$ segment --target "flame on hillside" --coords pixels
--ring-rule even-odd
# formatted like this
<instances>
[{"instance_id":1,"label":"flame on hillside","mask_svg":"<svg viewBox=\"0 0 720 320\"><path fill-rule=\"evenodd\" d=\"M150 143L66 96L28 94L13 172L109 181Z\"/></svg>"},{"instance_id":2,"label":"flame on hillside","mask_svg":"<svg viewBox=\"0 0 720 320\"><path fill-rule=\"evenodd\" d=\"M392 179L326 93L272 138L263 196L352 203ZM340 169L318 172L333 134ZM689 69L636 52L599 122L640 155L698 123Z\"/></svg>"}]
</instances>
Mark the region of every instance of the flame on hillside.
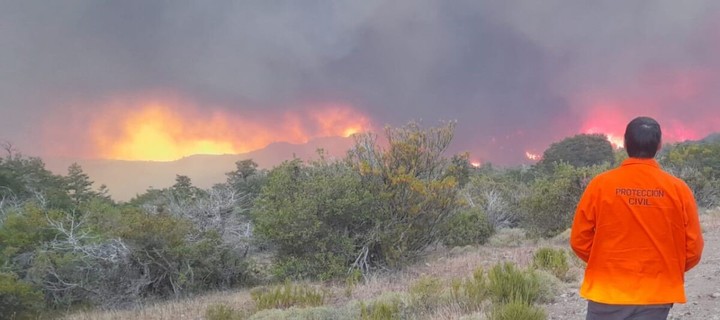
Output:
<instances>
[{"instance_id":1,"label":"flame on hillside","mask_svg":"<svg viewBox=\"0 0 720 320\"><path fill-rule=\"evenodd\" d=\"M225 109L200 108L174 99L146 99L138 101L121 101L109 104L102 109L101 115L91 120L91 134L94 140L96 156L109 159L169 161L195 154L235 154L260 149L274 142L304 143L316 137L339 136L346 137L358 132L370 129L370 123L367 117L347 105L341 104L331 104L309 107L302 111L264 112L232 112Z\"/></svg>"}]
</instances>

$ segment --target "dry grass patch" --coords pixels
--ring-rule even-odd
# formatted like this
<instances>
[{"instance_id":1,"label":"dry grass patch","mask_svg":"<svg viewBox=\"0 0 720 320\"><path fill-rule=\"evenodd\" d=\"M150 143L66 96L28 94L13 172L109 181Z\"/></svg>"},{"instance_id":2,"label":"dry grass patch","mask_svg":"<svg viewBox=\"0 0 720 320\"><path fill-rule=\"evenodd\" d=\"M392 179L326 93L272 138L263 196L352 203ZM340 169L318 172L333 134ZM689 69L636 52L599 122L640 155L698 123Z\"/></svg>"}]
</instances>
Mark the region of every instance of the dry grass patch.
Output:
<instances>
[{"instance_id":1,"label":"dry grass patch","mask_svg":"<svg viewBox=\"0 0 720 320\"><path fill-rule=\"evenodd\" d=\"M222 304L234 310L248 310L252 308L252 303L248 290L217 293L203 295L192 298L173 301L162 302L150 305L141 306L137 308L128 310L96 310L79 312L68 315L62 318L66 320L124 320L128 319L139 320L160 320L183 319L204 319L208 308L215 305Z\"/></svg>"},{"instance_id":2,"label":"dry grass patch","mask_svg":"<svg viewBox=\"0 0 720 320\"><path fill-rule=\"evenodd\" d=\"M712 209L705 209L701 211L700 218L701 225L704 232L711 230L720 229L720 206Z\"/></svg>"},{"instance_id":3,"label":"dry grass patch","mask_svg":"<svg viewBox=\"0 0 720 320\"><path fill-rule=\"evenodd\" d=\"M526 243L528 239L526 230L518 228L506 228L495 231L497 232L489 238L487 244L494 247L515 247L522 246Z\"/></svg>"}]
</instances>

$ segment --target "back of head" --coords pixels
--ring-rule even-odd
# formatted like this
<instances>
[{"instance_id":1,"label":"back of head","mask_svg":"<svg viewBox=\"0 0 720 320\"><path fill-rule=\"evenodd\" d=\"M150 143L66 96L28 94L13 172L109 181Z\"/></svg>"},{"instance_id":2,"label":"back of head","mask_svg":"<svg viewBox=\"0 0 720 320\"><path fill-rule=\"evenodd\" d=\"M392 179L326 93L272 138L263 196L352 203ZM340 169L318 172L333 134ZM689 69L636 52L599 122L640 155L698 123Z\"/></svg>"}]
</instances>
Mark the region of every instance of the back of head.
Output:
<instances>
[{"instance_id":1,"label":"back of head","mask_svg":"<svg viewBox=\"0 0 720 320\"><path fill-rule=\"evenodd\" d=\"M654 119L647 117L638 117L634 119L627 125L624 137L624 145L629 157L636 158L654 158L659 148L662 136L660 126Z\"/></svg>"}]
</instances>

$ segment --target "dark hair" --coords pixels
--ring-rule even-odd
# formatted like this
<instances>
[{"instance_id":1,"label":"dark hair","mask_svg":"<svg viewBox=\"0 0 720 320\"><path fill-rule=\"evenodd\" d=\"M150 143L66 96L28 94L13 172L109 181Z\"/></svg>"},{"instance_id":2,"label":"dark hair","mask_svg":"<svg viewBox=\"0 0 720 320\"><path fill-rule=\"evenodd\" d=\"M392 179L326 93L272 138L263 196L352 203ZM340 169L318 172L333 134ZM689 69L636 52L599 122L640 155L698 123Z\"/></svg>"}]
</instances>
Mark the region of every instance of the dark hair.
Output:
<instances>
[{"instance_id":1,"label":"dark hair","mask_svg":"<svg viewBox=\"0 0 720 320\"><path fill-rule=\"evenodd\" d=\"M637 117L628 123L624 137L624 145L629 157L636 158L654 158L658 150L662 135L660 126L656 120L648 117Z\"/></svg>"}]
</instances>

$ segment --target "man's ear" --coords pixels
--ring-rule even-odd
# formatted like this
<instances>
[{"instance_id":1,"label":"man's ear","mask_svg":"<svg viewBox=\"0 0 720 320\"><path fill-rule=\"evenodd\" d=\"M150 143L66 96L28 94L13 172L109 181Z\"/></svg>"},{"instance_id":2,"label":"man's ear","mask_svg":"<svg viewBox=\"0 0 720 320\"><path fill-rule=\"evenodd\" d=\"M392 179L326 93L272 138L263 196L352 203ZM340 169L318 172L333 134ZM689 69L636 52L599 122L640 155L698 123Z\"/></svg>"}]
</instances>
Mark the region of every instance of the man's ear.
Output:
<instances>
[{"instance_id":1,"label":"man's ear","mask_svg":"<svg viewBox=\"0 0 720 320\"><path fill-rule=\"evenodd\" d=\"M662 148L662 146L663 144L661 139L660 142L659 141L657 149L658 153Z\"/></svg>"}]
</instances>

